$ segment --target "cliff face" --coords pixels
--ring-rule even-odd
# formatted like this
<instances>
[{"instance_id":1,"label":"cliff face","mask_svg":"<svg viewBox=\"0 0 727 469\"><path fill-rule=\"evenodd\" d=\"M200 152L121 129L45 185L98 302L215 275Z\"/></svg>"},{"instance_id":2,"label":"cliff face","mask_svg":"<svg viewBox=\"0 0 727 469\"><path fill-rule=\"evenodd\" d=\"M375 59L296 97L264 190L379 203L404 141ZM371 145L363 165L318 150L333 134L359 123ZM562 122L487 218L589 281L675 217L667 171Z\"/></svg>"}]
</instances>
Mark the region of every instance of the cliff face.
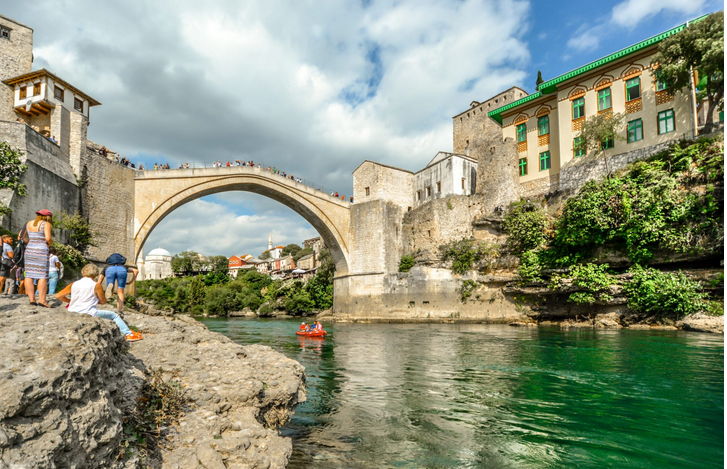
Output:
<instances>
[{"instance_id":1,"label":"cliff face","mask_svg":"<svg viewBox=\"0 0 727 469\"><path fill-rule=\"evenodd\" d=\"M144 331L144 341L126 344L113 322L68 312L62 307L50 309L28 306L26 296L0 299L0 435L0 468L126 467L214 468L235 467L285 467L292 450L291 440L278 436L277 427L289 418L298 402L305 400L303 367L266 346L242 347L187 317L172 319L126 314L126 322ZM165 438L142 459L137 455L124 454L124 421L134 410L148 371L160 369L168 380L173 373L184 387L188 403L177 425L167 429Z\"/></svg>"}]
</instances>

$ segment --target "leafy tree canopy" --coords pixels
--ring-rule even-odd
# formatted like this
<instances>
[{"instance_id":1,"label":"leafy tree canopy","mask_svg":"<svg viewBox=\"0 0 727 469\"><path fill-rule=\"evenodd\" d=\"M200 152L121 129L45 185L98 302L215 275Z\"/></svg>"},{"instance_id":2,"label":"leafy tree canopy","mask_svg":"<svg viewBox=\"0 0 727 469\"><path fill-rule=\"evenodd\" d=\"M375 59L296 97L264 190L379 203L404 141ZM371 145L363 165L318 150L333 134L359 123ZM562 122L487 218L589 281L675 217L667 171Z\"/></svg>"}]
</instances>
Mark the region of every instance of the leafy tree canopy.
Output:
<instances>
[{"instance_id":1,"label":"leafy tree canopy","mask_svg":"<svg viewBox=\"0 0 727 469\"><path fill-rule=\"evenodd\" d=\"M269 251L266 251L260 254L259 258L265 260L263 259L268 259L272 256L271 255Z\"/></svg>"},{"instance_id":2,"label":"leafy tree canopy","mask_svg":"<svg viewBox=\"0 0 727 469\"><path fill-rule=\"evenodd\" d=\"M716 107L723 108L724 88L724 11L719 11L698 22L693 23L678 33L662 41L659 45L658 52L652 58L652 73L665 84L665 89L672 93L690 86L691 74L692 69L697 70L700 76L706 78L705 86L698 89L698 100L707 99L709 104L706 123L709 127L713 121L713 113Z\"/></svg>"},{"instance_id":3,"label":"leafy tree canopy","mask_svg":"<svg viewBox=\"0 0 727 469\"><path fill-rule=\"evenodd\" d=\"M290 255L295 256L302 249L299 245L295 244L290 244L286 246L285 246L282 251L281 253L281 257L286 257L284 256Z\"/></svg>"},{"instance_id":4,"label":"leafy tree canopy","mask_svg":"<svg viewBox=\"0 0 727 469\"><path fill-rule=\"evenodd\" d=\"M625 140L625 137L619 134L622 129L625 116L624 113L603 113L587 117L583 124L578 136L580 139L579 148L586 152L595 151L597 155L602 152L608 173L610 174L610 170L608 167L608 162L605 151L606 147L605 143L610 139Z\"/></svg>"},{"instance_id":5,"label":"leafy tree canopy","mask_svg":"<svg viewBox=\"0 0 727 469\"><path fill-rule=\"evenodd\" d=\"M172 259L172 268L174 272L183 273L196 272L202 270L203 267L209 265L209 262L200 254L194 251L188 250L177 254Z\"/></svg>"}]
</instances>

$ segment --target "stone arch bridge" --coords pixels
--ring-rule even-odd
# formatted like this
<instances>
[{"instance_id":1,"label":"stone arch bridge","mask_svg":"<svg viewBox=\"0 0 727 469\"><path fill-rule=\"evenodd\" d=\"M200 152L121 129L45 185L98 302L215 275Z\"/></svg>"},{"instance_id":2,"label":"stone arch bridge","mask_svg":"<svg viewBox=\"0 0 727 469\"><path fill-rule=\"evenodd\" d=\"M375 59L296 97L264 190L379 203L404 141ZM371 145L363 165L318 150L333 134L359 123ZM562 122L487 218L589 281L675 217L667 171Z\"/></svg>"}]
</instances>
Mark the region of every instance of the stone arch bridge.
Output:
<instances>
[{"instance_id":1,"label":"stone arch bridge","mask_svg":"<svg viewBox=\"0 0 727 469\"><path fill-rule=\"evenodd\" d=\"M150 233L160 221L177 208L200 197L227 191L248 191L271 198L290 208L307 220L318 232L330 250L336 265L337 275L345 275L349 272L350 256L350 204L321 191L260 168L246 166L216 168L136 171L135 179L134 236L134 260L139 254Z\"/></svg>"}]
</instances>

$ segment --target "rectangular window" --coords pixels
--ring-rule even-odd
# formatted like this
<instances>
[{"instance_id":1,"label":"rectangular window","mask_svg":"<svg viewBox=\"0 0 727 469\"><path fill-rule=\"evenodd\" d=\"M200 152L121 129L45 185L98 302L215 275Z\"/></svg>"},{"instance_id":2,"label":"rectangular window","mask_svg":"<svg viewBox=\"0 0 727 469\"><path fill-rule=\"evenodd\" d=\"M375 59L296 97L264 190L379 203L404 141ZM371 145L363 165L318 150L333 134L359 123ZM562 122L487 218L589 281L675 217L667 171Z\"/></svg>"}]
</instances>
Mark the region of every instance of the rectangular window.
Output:
<instances>
[{"instance_id":1,"label":"rectangular window","mask_svg":"<svg viewBox=\"0 0 727 469\"><path fill-rule=\"evenodd\" d=\"M612 136L601 142L601 149L603 150L610 149L614 147L614 140L613 136Z\"/></svg>"},{"instance_id":2,"label":"rectangular window","mask_svg":"<svg viewBox=\"0 0 727 469\"><path fill-rule=\"evenodd\" d=\"M421 190L418 190L416 193L416 200L419 201L421 200Z\"/></svg>"},{"instance_id":3,"label":"rectangular window","mask_svg":"<svg viewBox=\"0 0 727 469\"><path fill-rule=\"evenodd\" d=\"M370 187L366 187L365 190L365 195L368 196L370 195Z\"/></svg>"},{"instance_id":4,"label":"rectangular window","mask_svg":"<svg viewBox=\"0 0 727 469\"><path fill-rule=\"evenodd\" d=\"M549 134L549 117L548 115L538 118L538 135L540 136L544 135Z\"/></svg>"},{"instance_id":5,"label":"rectangular window","mask_svg":"<svg viewBox=\"0 0 727 469\"><path fill-rule=\"evenodd\" d=\"M437 182L437 193L441 193L441 182Z\"/></svg>"},{"instance_id":6,"label":"rectangular window","mask_svg":"<svg viewBox=\"0 0 727 469\"><path fill-rule=\"evenodd\" d=\"M675 124L674 113L673 109L669 109L658 113L658 130L659 134L669 133L675 130Z\"/></svg>"},{"instance_id":7,"label":"rectangular window","mask_svg":"<svg viewBox=\"0 0 727 469\"><path fill-rule=\"evenodd\" d=\"M464 191L465 187L465 178L462 178L461 181L461 187Z\"/></svg>"},{"instance_id":8,"label":"rectangular window","mask_svg":"<svg viewBox=\"0 0 727 469\"><path fill-rule=\"evenodd\" d=\"M574 158L575 157L585 156L586 155L586 151L585 146L583 143L583 138L581 137L575 137L573 143Z\"/></svg>"},{"instance_id":9,"label":"rectangular window","mask_svg":"<svg viewBox=\"0 0 727 469\"><path fill-rule=\"evenodd\" d=\"M640 76L632 79L627 80L626 85L626 100L629 101L636 99L640 97Z\"/></svg>"},{"instance_id":10,"label":"rectangular window","mask_svg":"<svg viewBox=\"0 0 727 469\"><path fill-rule=\"evenodd\" d=\"M573 120L583 117L585 114L585 98L579 98L572 101L572 105L573 109Z\"/></svg>"},{"instance_id":11,"label":"rectangular window","mask_svg":"<svg viewBox=\"0 0 727 469\"><path fill-rule=\"evenodd\" d=\"M627 127L628 128L627 133L627 139L628 143L639 141L643 139L643 130L642 119L637 119L632 121L628 122Z\"/></svg>"},{"instance_id":12,"label":"rectangular window","mask_svg":"<svg viewBox=\"0 0 727 469\"><path fill-rule=\"evenodd\" d=\"M64 101L64 90L60 88L57 86L55 86L54 89L54 98L60 101Z\"/></svg>"},{"instance_id":13,"label":"rectangular window","mask_svg":"<svg viewBox=\"0 0 727 469\"><path fill-rule=\"evenodd\" d=\"M664 81L660 78L661 73L658 69L655 74L655 83L656 91L661 91L665 89L666 89L666 85Z\"/></svg>"},{"instance_id":14,"label":"rectangular window","mask_svg":"<svg viewBox=\"0 0 727 469\"><path fill-rule=\"evenodd\" d=\"M516 129L517 141L518 143L526 141L526 124L524 123L522 124L517 125Z\"/></svg>"},{"instance_id":15,"label":"rectangular window","mask_svg":"<svg viewBox=\"0 0 727 469\"><path fill-rule=\"evenodd\" d=\"M83 101L77 98L74 98L74 109L78 111L83 112Z\"/></svg>"},{"instance_id":16,"label":"rectangular window","mask_svg":"<svg viewBox=\"0 0 727 469\"><path fill-rule=\"evenodd\" d=\"M10 40L10 30L4 27L1 27L0 25L0 39L3 39Z\"/></svg>"},{"instance_id":17,"label":"rectangular window","mask_svg":"<svg viewBox=\"0 0 727 469\"><path fill-rule=\"evenodd\" d=\"M27 89L25 86L21 86L23 87L20 87L19 95L19 99L25 99L27 96Z\"/></svg>"},{"instance_id":18,"label":"rectangular window","mask_svg":"<svg viewBox=\"0 0 727 469\"><path fill-rule=\"evenodd\" d=\"M519 159L519 164L520 176L528 175L527 174L527 160L526 158L523 158Z\"/></svg>"},{"instance_id":19,"label":"rectangular window","mask_svg":"<svg viewBox=\"0 0 727 469\"><path fill-rule=\"evenodd\" d=\"M33 95L36 96L40 95L41 93L41 84L39 83L35 83L33 86Z\"/></svg>"},{"instance_id":20,"label":"rectangular window","mask_svg":"<svg viewBox=\"0 0 727 469\"><path fill-rule=\"evenodd\" d=\"M429 197L431 196L431 186L427 186L426 189L426 196Z\"/></svg>"},{"instance_id":21,"label":"rectangular window","mask_svg":"<svg viewBox=\"0 0 727 469\"><path fill-rule=\"evenodd\" d=\"M602 111L612 108L611 99L611 91L610 87L603 89L598 91L598 110Z\"/></svg>"},{"instance_id":22,"label":"rectangular window","mask_svg":"<svg viewBox=\"0 0 727 469\"><path fill-rule=\"evenodd\" d=\"M551 165L550 151L548 151L540 153L540 169L541 171L545 170L550 169Z\"/></svg>"}]
</instances>

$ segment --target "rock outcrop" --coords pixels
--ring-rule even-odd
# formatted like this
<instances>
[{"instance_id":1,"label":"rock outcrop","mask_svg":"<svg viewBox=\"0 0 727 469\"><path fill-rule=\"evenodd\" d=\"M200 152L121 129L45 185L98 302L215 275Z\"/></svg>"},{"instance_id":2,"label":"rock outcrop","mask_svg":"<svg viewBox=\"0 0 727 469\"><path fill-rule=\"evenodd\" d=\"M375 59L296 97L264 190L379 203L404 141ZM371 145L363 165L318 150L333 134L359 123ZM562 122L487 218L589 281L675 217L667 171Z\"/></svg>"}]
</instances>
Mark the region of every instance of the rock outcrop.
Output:
<instances>
[{"instance_id":1,"label":"rock outcrop","mask_svg":"<svg viewBox=\"0 0 727 469\"><path fill-rule=\"evenodd\" d=\"M0 298L0 353L3 357L0 367L0 468L133 468L137 467L190 468L224 468L285 467L292 450L291 441L278 435L277 427L289 418L297 404L305 399L303 366L264 346L241 346L221 335L208 331L203 325L188 317L166 318L127 313L125 321L143 331L144 341L127 344L113 322L68 312L62 306L50 309L27 305L27 297ZM149 370L161 368L167 379L173 375L184 387L188 403L177 424L167 430L164 439L144 459L123 454L123 420L133 411Z\"/></svg>"}]
</instances>

